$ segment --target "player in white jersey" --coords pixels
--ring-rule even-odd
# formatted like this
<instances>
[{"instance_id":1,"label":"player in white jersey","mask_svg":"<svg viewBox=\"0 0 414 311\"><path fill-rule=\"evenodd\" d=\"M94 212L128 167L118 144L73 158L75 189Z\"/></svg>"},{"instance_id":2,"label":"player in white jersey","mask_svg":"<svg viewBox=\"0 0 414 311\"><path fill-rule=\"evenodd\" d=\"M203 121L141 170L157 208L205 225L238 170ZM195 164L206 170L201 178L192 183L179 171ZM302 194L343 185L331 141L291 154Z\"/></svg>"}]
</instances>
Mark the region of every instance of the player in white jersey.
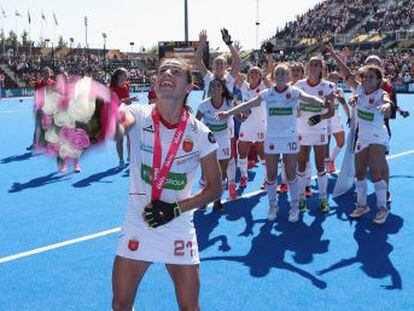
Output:
<instances>
[{"instance_id":1,"label":"player in white jersey","mask_svg":"<svg viewBox=\"0 0 414 311\"><path fill-rule=\"evenodd\" d=\"M349 108L345 100L343 91L338 85L341 78L338 72L335 71L328 74L328 80L334 84L335 93L334 108L334 116L328 120L328 136L327 155L331 154L325 163L329 173L332 173L336 171L336 168L334 163L337 156L343 147L345 142L345 135L344 126L343 126L340 112L339 107L341 105L346 114L347 120L347 125L349 126L351 121L350 112ZM329 151L329 147L331 134L335 139L336 145L331 153Z\"/></svg>"},{"instance_id":2,"label":"player in white jersey","mask_svg":"<svg viewBox=\"0 0 414 311\"><path fill-rule=\"evenodd\" d=\"M239 155L239 164L241 175L239 186L243 188L247 186L248 155L252 146L255 145L258 154L263 164L265 163L263 144L265 136L266 126L266 112L264 103L263 103L257 107L255 107L248 111L246 119L241 125L240 130L238 147ZM249 82L244 81L241 87L241 89L243 96L243 101L247 101L257 96L263 90L270 86L270 81L262 79L262 70L258 67L251 67L248 74Z\"/></svg>"},{"instance_id":3,"label":"player in white jersey","mask_svg":"<svg viewBox=\"0 0 414 311\"><path fill-rule=\"evenodd\" d=\"M210 83L213 78L218 78L223 79L229 92L232 93L235 82L236 79L240 70L240 57L239 52L241 47L238 42L233 43L231 37L226 29L222 29L221 32L223 41L228 47L230 51L232 60L230 72L226 72L227 68L227 62L224 56L220 55L213 60L212 65L212 71L208 70L203 61L203 55L204 49L208 48L207 43L207 34L206 30L202 30L199 35L199 41L200 43L196 51L195 58L195 63L197 68L203 76L204 84L204 92L205 96L209 94L208 89ZM228 166L227 174L229 182L229 191L232 197L236 196L235 186L236 164L232 153ZM230 125L231 141L232 146L236 145L234 133L234 124L233 120L228 124Z\"/></svg>"},{"instance_id":4,"label":"player in white jersey","mask_svg":"<svg viewBox=\"0 0 414 311\"><path fill-rule=\"evenodd\" d=\"M289 214L289 222L297 222L299 215L299 192L296 174L297 157L299 150L299 143L297 129L297 106L299 101L304 102L314 107L320 107L325 103L315 96L310 95L295 87L288 85L290 78L290 72L289 67L285 64L281 64L276 67L274 73L276 83L273 87L266 89L250 100L226 112L222 112L217 115L218 119L226 118L234 114L259 106L264 100L267 114L264 148L266 161L267 177L267 191L269 202L268 220L276 220L278 210L277 189L277 170L280 154L283 154L286 167L286 172L291 199L291 208Z\"/></svg>"},{"instance_id":5,"label":"player in white jersey","mask_svg":"<svg viewBox=\"0 0 414 311\"><path fill-rule=\"evenodd\" d=\"M218 120L215 118L215 114L220 111L225 111L233 107L233 96L228 91L223 80L217 78L212 80L209 86L209 93L210 97L200 103L196 116L197 119L202 121L212 132L218 144L218 149L217 156L220 164L222 175L222 191L224 191L226 184L228 163L231 156L230 128L229 124L233 120ZM213 208L216 211L223 211L224 209L221 203L221 196L215 200ZM200 177L204 180L203 176Z\"/></svg>"},{"instance_id":6,"label":"player in white jersey","mask_svg":"<svg viewBox=\"0 0 414 311\"><path fill-rule=\"evenodd\" d=\"M318 185L320 205L321 211L325 213L329 212L329 207L327 193L327 185L328 181L324 163L326 155L327 133L327 120L333 116L333 103L329 99L327 108L316 108L304 103L300 103L300 115L298 119L298 131L301 148L298 159L298 169L300 192L300 206L301 212L305 212L307 209L305 194L306 176L305 170L309 158L311 147L313 147L315 154L315 162L318 173ZM309 60L307 68L308 76L294 85L308 93L318 97L324 101L328 96L333 97L333 85L322 79L324 63L321 57L314 56Z\"/></svg>"},{"instance_id":7,"label":"player in white jersey","mask_svg":"<svg viewBox=\"0 0 414 311\"><path fill-rule=\"evenodd\" d=\"M156 85L158 100L154 105L133 105L121 108L119 115L118 136L128 132L131 140L130 185L129 202L119 238L117 253L113 268L113 310L132 310L137 289L146 271L152 262L165 263L174 284L180 310L200 310L198 298L200 285L198 246L193 221L193 210L214 200L220 193L220 169L216 155L217 146L213 134L186 109L185 101L192 88L191 73L190 67L180 60L170 59L162 61L158 70ZM207 186L195 194L191 194L195 175L200 164Z\"/></svg>"},{"instance_id":8,"label":"player in white jersey","mask_svg":"<svg viewBox=\"0 0 414 311\"><path fill-rule=\"evenodd\" d=\"M357 203L357 207L349 216L357 219L371 210L367 204L367 179L366 181L367 169L369 168L372 181L374 184L378 208L374 222L380 224L385 222L389 214L386 204L387 183L383 168L386 160L386 151L389 139L388 133L384 124L384 116L389 116L393 105L389 97L388 93L381 89L381 85L383 80L383 74L380 68L372 65L362 67L363 77L362 83L358 82L344 62L336 53L332 45L327 43L327 48L336 62L347 85L351 88L355 90L358 96L357 103L357 120L359 131L355 151L355 158Z\"/></svg>"}]
</instances>

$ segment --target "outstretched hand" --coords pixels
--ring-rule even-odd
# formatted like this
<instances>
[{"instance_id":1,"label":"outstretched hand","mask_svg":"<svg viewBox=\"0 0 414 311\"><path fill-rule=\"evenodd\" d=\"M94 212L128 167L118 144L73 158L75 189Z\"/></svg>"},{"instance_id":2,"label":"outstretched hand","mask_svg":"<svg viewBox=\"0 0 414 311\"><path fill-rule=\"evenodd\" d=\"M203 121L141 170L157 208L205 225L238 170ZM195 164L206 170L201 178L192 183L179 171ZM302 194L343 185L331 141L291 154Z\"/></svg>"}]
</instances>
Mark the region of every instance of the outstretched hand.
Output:
<instances>
[{"instance_id":1,"label":"outstretched hand","mask_svg":"<svg viewBox=\"0 0 414 311\"><path fill-rule=\"evenodd\" d=\"M224 29L221 29L222 38L224 43L227 45L230 45L234 42L231 39L231 35L229 34L227 29L226 28L222 28Z\"/></svg>"},{"instance_id":2,"label":"outstretched hand","mask_svg":"<svg viewBox=\"0 0 414 311\"><path fill-rule=\"evenodd\" d=\"M224 120L222 119L227 119L229 117L228 112L224 111L219 111L221 112L216 112L215 115L215 119L219 121Z\"/></svg>"}]
</instances>

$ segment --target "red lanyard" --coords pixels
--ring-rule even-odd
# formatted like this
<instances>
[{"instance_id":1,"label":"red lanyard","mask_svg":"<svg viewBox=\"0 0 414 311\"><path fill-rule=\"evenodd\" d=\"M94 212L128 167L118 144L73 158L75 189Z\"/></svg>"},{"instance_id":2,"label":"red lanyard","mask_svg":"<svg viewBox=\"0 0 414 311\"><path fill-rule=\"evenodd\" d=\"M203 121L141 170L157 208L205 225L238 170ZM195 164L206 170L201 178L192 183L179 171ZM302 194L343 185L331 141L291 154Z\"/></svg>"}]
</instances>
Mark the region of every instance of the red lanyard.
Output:
<instances>
[{"instance_id":1,"label":"red lanyard","mask_svg":"<svg viewBox=\"0 0 414 311\"><path fill-rule=\"evenodd\" d=\"M183 108L180 116L180 120L177 128L175 132L166 157L162 167L161 166L162 150L160 136L160 130L159 121L160 117L158 107L157 109L156 105L152 111L152 117L154 125L154 149L153 158L152 181L152 189L151 200L156 200L160 198L162 190L163 190L174 160L184 135L185 129L190 116L187 110Z\"/></svg>"}]
</instances>

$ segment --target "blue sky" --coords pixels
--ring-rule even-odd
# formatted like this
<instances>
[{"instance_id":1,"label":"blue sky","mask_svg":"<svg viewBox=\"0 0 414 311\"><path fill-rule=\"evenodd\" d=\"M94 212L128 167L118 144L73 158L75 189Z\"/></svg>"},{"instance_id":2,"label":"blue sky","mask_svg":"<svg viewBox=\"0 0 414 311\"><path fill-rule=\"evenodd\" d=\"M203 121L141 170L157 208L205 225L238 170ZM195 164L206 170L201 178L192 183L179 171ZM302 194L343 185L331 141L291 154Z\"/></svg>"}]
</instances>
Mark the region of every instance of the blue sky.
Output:
<instances>
[{"instance_id":1,"label":"blue sky","mask_svg":"<svg viewBox=\"0 0 414 311\"><path fill-rule=\"evenodd\" d=\"M44 38L57 39L61 34L67 42L73 36L76 45L85 46L84 16L88 16L89 23L88 40L90 47L103 47L102 32L107 34L107 47L130 51L129 41L135 43L134 50L137 51L142 46L148 47L157 45L158 41L177 40L184 40L184 0L72 0L68 1L56 0L0 0L0 5L6 12L8 18L3 18L0 11L0 25L6 32L17 29L18 33L29 29L27 14L29 10L31 17L30 33L33 41L38 42L42 32L41 11L46 15L46 21L43 25ZM255 25L257 0L188 0L189 10L189 40L198 40L198 33L203 28L207 29L209 36L210 46L224 48L219 29L224 26L228 28L233 37L239 40L244 48L249 49L254 47L256 43L256 30ZM259 16L260 24L259 39L264 40L273 34L278 26L282 27L286 22L294 19L295 15L303 13L320 1L314 0L259 0ZM55 26L53 18L55 12L59 25ZM22 18L15 18L15 10L21 14Z\"/></svg>"}]
</instances>

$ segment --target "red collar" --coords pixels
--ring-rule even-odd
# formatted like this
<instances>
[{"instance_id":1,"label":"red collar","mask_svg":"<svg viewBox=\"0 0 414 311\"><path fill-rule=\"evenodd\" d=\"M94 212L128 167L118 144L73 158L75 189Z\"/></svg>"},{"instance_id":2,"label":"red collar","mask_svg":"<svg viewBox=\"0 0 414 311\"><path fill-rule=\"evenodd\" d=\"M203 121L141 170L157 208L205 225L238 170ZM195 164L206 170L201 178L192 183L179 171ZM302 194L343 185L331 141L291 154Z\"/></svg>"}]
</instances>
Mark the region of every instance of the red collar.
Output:
<instances>
[{"instance_id":1,"label":"red collar","mask_svg":"<svg viewBox=\"0 0 414 311\"><path fill-rule=\"evenodd\" d=\"M178 127L178 123L171 123L164 119L161 114L159 114L159 118L162 124L168 129L174 129Z\"/></svg>"},{"instance_id":2,"label":"red collar","mask_svg":"<svg viewBox=\"0 0 414 311\"><path fill-rule=\"evenodd\" d=\"M319 82L313 85L310 83L309 84L309 79L306 80L307 84L311 87L314 87L318 85L321 81L322 80L317 81Z\"/></svg>"}]
</instances>

